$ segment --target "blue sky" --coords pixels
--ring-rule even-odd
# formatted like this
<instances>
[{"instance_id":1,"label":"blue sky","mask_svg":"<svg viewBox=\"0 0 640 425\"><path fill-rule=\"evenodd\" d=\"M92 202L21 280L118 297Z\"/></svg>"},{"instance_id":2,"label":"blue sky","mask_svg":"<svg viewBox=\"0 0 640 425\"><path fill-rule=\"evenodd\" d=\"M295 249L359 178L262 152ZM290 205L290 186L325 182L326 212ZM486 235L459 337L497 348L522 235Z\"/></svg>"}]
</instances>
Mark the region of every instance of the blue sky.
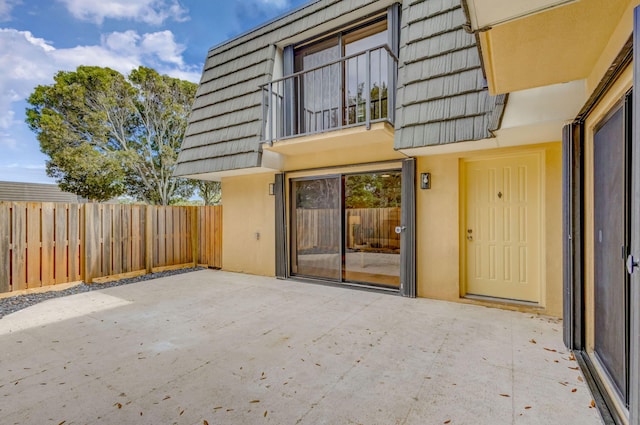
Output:
<instances>
[{"instance_id":1,"label":"blue sky","mask_svg":"<svg viewBox=\"0 0 640 425\"><path fill-rule=\"evenodd\" d=\"M0 181L13 181L55 183L45 173L46 156L40 152L37 139L24 122L26 99L37 85L51 84L55 73L60 70L73 70L80 65L107 66L126 74L132 69L142 65L154 68L161 73L198 83L207 50L211 47L303 4L307 0L0 0Z\"/></svg>"}]
</instances>

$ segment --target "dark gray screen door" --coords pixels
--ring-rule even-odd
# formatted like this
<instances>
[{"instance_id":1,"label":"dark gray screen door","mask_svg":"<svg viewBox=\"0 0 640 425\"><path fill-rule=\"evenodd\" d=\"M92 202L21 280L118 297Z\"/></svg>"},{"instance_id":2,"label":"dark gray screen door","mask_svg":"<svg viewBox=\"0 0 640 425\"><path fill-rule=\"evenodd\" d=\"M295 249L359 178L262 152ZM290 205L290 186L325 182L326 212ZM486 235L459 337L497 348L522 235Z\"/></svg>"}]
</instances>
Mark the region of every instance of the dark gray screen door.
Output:
<instances>
[{"instance_id":1,"label":"dark gray screen door","mask_svg":"<svg viewBox=\"0 0 640 425\"><path fill-rule=\"evenodd\" d=\"M636 268L635 272L631 267L630 288L630 344L630 383L629 406L630 414L629 425L640 425L640 284L640 274ZM633 130L631 168L631 196L630 233L631 259L639 257L640 251L640 129L638 125L640 121L640 90L635 89L633 93ZM634 10L633 56L634 87L640 87L640 6Z\"/></svg>"},{"instance_id":2,"label":"dark gray screen door","mask_svg":"<svg viewBox=\"0 0 640 425\"><path fill-rule=\"evenodd\" d=\"M594 135L594 266L595 340L594 348L597 356L617 388L623 401L627 399L627 330L628 326L627 277L625 270L625 262L628 232L626 222L626 214L628 206L626 191L626 146L625 113L624 103L620 105L605 118Z\"/></svg>"}]
</instances>

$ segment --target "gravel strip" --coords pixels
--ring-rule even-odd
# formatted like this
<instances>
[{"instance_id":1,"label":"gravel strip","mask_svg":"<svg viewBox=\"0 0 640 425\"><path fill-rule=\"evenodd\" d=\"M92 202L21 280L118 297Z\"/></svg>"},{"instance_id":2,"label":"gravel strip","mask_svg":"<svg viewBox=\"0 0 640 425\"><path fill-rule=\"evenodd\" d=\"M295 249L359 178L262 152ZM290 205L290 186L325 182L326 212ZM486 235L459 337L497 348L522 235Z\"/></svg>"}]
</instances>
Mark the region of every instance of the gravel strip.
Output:
<instances>
[{"instance_id":1,"label":"gravel strip","mask_svg":"<svg viewBox=\"0 0 640 425\"><path fill-rule=\"evenodd\" d=\"M195 268L189 268L166 271L142 275L137 277L123 279L105 283L94 283L89 285L84 282L74 287L59 291L54 290L46 292L21 295L0 299L0 319L4 316L46 300L65 296L129 284L148 280L186 273L205 269L200 266Z\"/></svg>"}]
</instances>

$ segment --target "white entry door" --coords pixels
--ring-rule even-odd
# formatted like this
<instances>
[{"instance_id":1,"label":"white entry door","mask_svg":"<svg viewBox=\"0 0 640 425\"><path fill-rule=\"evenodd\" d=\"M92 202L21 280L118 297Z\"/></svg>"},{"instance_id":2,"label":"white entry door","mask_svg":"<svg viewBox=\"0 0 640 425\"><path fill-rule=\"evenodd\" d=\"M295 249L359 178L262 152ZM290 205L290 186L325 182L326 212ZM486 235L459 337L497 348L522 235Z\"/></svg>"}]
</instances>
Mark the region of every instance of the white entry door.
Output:
<instances>
[{"instance_id":1,"label":"white entry door","mask_svg":"<svg viewBox=\"0 0 640 425\"><path fill-rule=\"evenodd\" d=\"M466 293L476 295L533 302L540 302L541 273L540 269L541 253L541 154L534 153L525 155L504 157L494 159L472 160L465 162L466 188L466 225L464 231L466 254Z\"/></svg>"}]
</instances>

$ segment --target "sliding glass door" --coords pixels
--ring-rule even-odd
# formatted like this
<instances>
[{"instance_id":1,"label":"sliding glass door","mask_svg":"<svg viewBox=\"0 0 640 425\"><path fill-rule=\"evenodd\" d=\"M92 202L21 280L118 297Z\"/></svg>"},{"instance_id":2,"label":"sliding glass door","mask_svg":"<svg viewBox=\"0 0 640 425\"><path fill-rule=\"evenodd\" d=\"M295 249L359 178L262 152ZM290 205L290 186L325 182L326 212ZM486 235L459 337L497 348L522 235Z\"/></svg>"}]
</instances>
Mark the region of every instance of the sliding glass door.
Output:
<instances>
[{"instance_id":1,"label":"sliding glass door","mask_svg":"<svg viewBox=\"0 0 640 425\"><path fill-rule=\"evenodd\" d=\"M295 180L291 181L291 198L292 202L291 217L291 274L342 282L400 288L401 186L401 171L394 170L381 172L350 174Z\"/></svg>"}]
</instances>

